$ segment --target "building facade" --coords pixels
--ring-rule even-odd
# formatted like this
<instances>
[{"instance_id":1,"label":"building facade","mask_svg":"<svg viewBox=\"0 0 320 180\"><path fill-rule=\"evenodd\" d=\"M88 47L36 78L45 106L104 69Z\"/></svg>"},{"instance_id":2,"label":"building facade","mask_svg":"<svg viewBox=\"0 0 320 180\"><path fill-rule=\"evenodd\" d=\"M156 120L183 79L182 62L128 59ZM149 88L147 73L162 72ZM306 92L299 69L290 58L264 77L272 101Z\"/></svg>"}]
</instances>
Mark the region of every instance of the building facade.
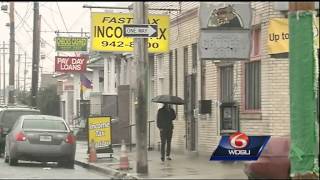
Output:
<instances>
[{"instance_id":1,"label":"building facade","mask_svg":"<svg viewBox=\"0 0 320 180\"><path fill-rule=\"evenodd\" d=\"M217 146L222 135L228 134L238 131L251 135L290 136L289 75L288 53L272 55L268 51L268 31L270 20L274 18L286 18L288 12L276 10L274 2L251 2L252 14L251 52L250 59L245 61L201 60L198 55L199 31L199 2L180 2L163 5L163 7L173 7L180 8L182 12L175 16L171 16L170 33L170 52L165 54L155 54L153 65L153 95L168 94L176 95L186 100L185 106L176 106L177 118L174 122L174 129L172 147L174 151L199 154L209 156ZM211 112L207 114L202 114L201 100L208 100L211 104ZM160 141L157 128L154 127L155 135L153 139L155 145ZM152 117L156 118L157 106L153 105ZM231 114L232 118L228 118Z\"/></svg>"}]
</instances>

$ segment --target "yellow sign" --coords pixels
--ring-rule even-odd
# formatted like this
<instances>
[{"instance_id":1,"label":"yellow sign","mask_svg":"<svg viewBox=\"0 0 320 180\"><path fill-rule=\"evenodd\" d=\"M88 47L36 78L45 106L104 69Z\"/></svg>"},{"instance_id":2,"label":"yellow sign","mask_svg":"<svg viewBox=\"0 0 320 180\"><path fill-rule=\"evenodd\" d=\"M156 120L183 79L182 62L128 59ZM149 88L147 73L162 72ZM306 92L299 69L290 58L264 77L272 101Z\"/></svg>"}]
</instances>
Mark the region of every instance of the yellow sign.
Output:
<instances>
[{"instance_id":1,"label":"yellow sign","mask_svg":"<svg viewBox=\"0 0 320 180\"><path fill-rule=\"evenodd\" d=\"M268 34L268 44L267 42L268 49L268 53L270 54L287 53L289 50L289 30L288 19L284 18L275 18L271 20L270 19ZM316 45L317 48L319 48L319 18L316 18L314 25L315 34L314 35L314 41Z\"/></svg>"},{"instance_id":2,"label":"yellow sign","mask_svg":"<svg viewBox=\"0 0 320 180\"><path fill-rule=\"evenodd\" d=\"M92 12L91 15L91 50L96 51L122 52L132 52L134 44L133 42L133 38L125 37L123 36L124 32L123 24L133 24L133 14L118 13L114 13ZM148 24L154 24L158 25L158 37L154 38L148 38L148 49L149 53L164 53L169 51L169 16L165 15L148 15Z\"/></svg>"},{"instance_id":3,"label":"yellow sign","mask_svg":"<svg viewBox=\"0 0 320 180\"><path fill-rule=\"evenodd\" d=\"M105 148L111 145L111 118L109 117L89 117L88 120L89 138L88 136L89 143L93 140L95 143L95 147L98 149Z\"/></svg>"}]
</instances>

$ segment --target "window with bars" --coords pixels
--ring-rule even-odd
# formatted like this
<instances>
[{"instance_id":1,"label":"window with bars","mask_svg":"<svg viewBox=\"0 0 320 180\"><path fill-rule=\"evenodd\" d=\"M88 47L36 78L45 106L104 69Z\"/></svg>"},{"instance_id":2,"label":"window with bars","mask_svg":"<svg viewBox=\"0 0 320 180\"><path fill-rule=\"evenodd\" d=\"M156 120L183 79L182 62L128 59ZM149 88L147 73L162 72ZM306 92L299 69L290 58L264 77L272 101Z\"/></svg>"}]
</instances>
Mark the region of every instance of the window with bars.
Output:
<instances>
[{"instance_id":1,"label":"window with bars","mask_svg":"<svg viewBox=\"0 0 320 180\"><path fill-rule=\"evenodd\" d=\"M260 110L261 106L261 62L259 61L252 61L245 64L245 110Z\"/></svg>"},{"instance_id":2,"label":"window with bars","mask_svg":"<svg viewBox=\"0 0 320 180\"><path fill-rule=\"evenodd\" d=\"M233 67L232 65L230 66L221 66L220 69L220 101L224 103L225 102L233 102Z\"/></svg>"}]
</instances>

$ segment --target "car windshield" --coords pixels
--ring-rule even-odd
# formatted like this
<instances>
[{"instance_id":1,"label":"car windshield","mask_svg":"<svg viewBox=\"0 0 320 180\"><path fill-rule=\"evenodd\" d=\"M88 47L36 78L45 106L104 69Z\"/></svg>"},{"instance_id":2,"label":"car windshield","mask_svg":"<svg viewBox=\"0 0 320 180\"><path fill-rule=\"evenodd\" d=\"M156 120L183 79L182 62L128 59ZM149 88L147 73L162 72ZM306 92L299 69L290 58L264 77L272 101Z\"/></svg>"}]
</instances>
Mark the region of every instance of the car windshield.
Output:
<instances>
[{"instance_id":1,"label":"car windshield","mask_svg":"<svg viewBox=\"0 0 320 180\"><path fill-rule=\"evenodd\" d=\"M28 129L45 130L56 130L65 131L68 129L63 121L56 120L40 119L25 119L23 123L23 129Z\"/></svg>"},{"instance_id":2,"label":"car windshield","mask_svg":"<svg viewBox=\"0 0 320 180\"><path fill-rule=\"evenodd\" d=\"M3 118L3 123L5 127L10 127L8 128L12 127L19 117L23 115L36 115L40 114L39 112L35 111L6 111L5 113L4 111Z\"/></svg>"}]
</instances>

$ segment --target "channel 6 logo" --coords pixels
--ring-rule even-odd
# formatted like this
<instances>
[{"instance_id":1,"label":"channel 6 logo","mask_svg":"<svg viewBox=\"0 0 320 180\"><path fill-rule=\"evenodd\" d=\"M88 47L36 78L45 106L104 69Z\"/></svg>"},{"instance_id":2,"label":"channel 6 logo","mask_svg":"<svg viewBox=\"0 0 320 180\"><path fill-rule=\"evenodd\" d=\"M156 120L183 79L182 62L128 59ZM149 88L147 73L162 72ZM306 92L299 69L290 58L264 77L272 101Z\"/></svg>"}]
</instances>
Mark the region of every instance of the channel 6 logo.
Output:
<instances>
[{"instance_id":1,"label":"channel 6 logo","mask_svg":"<svg viewBox=\"0 0 320 180\"><path fill-rule=\"evenodd\" d=\"M233 161L238 160L246 160L244 161L253 160L257 160L259 157L262 151L270 138L270 136L248 136L245 134L241 132L237 132L229 136L222 136L222 137L219 144L217 148L213 153L210 159L211 160L219 160L217 161L225 160L229 160Z\"/></svg>"}]
</instances>

